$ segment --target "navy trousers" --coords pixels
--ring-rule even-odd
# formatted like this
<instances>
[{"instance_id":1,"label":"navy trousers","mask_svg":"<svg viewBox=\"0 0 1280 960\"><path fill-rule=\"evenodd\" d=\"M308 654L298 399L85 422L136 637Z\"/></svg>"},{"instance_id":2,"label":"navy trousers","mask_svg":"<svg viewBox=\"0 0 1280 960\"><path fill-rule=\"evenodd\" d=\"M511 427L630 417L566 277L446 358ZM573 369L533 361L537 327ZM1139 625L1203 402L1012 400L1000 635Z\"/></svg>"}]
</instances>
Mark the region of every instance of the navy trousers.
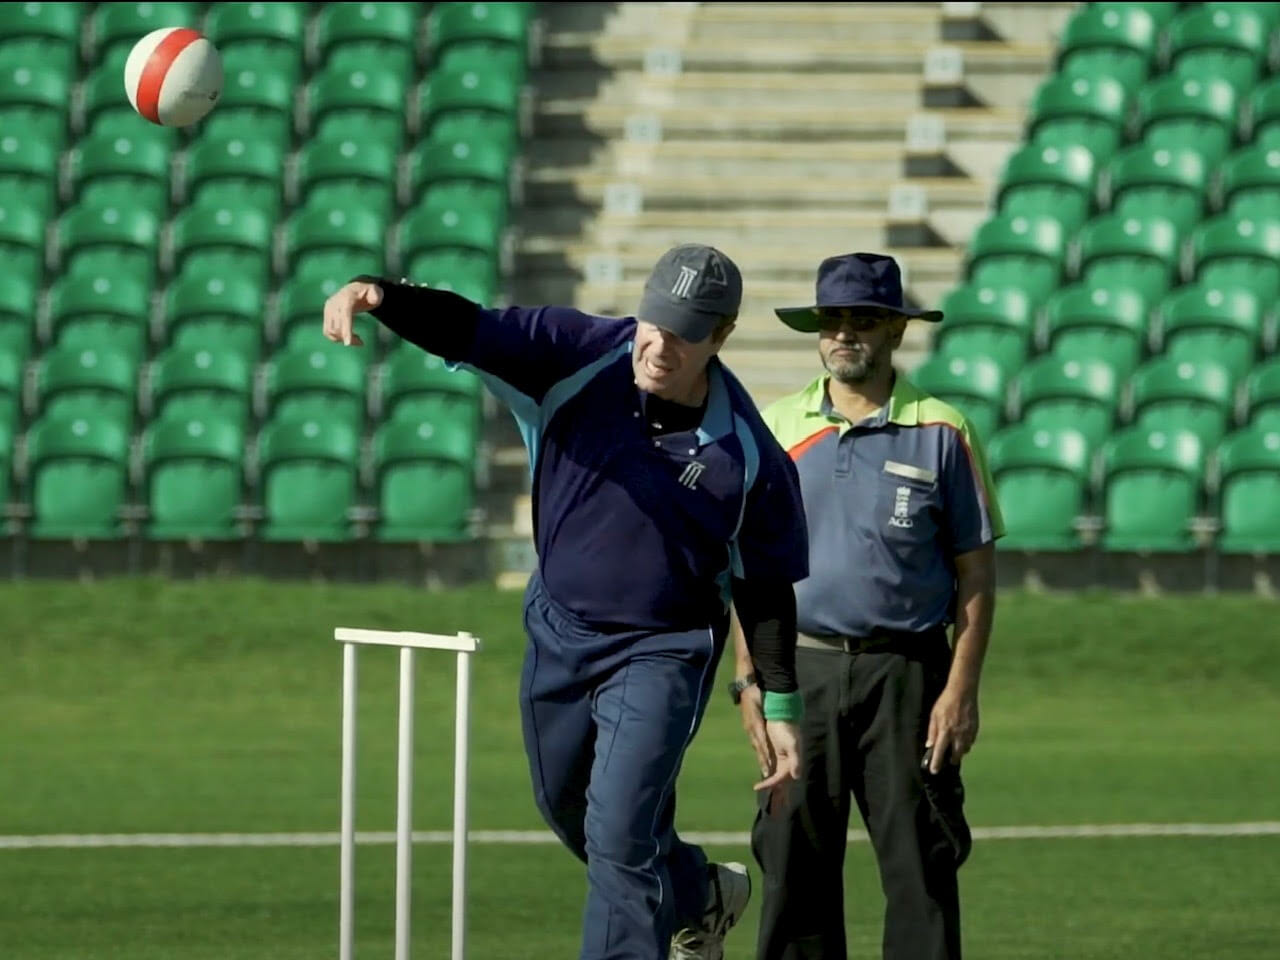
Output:
<instances>
[{"instance_id":1,"label":"navy trousers","mask_svg":"<svg viewBox=\"0 0 1280 960\"><path fill-rule=\"evenodd\" d=\"M704 714L725 634L714 629L662 634L636 631L596 632L553 602L535 575L525 598L525 620L528 642L521 687L523 731L536 802L544 818L566 846L586 864L588 890L584 913L580 960L666 960L673 932L702 915L708 895L707 860L702 850L679 840L674 827L676 779L686 750Z\"/></svg>"}]
</instances>

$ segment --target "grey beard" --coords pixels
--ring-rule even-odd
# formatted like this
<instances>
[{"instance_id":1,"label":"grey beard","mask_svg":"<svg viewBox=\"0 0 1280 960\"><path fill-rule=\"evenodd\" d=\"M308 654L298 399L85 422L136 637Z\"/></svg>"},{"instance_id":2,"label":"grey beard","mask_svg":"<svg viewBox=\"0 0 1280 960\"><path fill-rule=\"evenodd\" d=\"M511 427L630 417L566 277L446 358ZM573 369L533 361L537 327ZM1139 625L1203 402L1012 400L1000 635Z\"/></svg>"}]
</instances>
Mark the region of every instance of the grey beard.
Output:
<instances>
[{"instance_id":1,"label":"grey beard","mask_svg":"<svg viewBox=\"0 0 1280 960\"><path fill-rule=\"evenodd\" d=\"M834 362L823 358L824 365L830 374L838 381L845 384L855 384L864 382L872 378L879 366L877 357L873 355L868 355L862 359L851 361Z\"/></svg>"}]
</instances>

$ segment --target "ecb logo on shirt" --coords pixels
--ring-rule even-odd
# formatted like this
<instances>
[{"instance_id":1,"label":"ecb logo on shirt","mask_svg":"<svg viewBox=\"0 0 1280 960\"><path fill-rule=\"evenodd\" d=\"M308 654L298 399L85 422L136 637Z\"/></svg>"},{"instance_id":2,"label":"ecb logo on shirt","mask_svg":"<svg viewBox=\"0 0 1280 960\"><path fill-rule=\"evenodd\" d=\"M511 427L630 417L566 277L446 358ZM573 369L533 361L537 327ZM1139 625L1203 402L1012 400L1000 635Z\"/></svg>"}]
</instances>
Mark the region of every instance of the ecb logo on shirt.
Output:
<instances>
[{"instance_id":1,"label":"ecb logo on shirt","mask_svg":"<svg viewBox=\"0 0 1280 960\"><path fill-rule=\"evenodd\" d=\"M913 526L913 520L909 517L911 488L907 486L897 486L895 493L894 514L889 521L889 525L900 528L909 529Z\"/></svg>"}]
</instances>

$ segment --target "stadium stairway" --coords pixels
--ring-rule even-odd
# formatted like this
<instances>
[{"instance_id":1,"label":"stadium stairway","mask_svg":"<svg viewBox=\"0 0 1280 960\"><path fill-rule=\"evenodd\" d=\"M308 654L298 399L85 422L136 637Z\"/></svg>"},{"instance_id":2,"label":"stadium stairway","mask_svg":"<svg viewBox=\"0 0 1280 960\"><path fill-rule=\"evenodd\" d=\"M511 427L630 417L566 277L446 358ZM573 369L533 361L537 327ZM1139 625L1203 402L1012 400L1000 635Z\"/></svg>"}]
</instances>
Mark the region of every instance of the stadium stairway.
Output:
<instances>
[{"instance_id":1,"label":"stadium stairway","mask_svg":"<svg viewBox=\"0 0 1280 960\"><path fill-rule=\"evenodd\" d=\"M995 178L1019 140L1030 96L1051 67L1056 35L1077 4L879 3L623 3L544 5L542 63L529 77L536 92L532 136L525 148L524 204L518 215L513 299L525 303L567 302L603 314L630 315L650 266L665 248L682 241L721 246L744 270L743 314L723 355L762 406L801 384L814 372L814 344L779 325L772 308L812 302L815 268L825 256L855 250L889 251L900 259L912 301L934 307L956 282L971 233L987 216ZM518 585L531 565L528 496L517 500L512 527L490 531L507 545L500 582ZM915 324L897 361L909 371L928 354L930 330ZM523 451L511 446L495 455L497 470L524 468Z\"/></svg>"}]
</instances>

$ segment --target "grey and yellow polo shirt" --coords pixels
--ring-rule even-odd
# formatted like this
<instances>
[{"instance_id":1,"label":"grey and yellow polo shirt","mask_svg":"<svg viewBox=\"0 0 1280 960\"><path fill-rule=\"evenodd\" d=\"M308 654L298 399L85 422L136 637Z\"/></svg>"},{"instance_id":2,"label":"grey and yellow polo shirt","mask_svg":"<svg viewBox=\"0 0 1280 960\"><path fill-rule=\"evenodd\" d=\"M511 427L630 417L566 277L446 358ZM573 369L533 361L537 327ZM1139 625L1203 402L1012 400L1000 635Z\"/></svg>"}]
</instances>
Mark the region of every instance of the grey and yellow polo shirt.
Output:
<instances>
[{"instance_id":1,"label":"grey and yellow polo shirt","mask_svg":"<svg viewBox=\"0 0 1280 960\"><path fill-rule=\"evenodd\" d=\"M889 403L869 419L852 425L832 409L825 374L800 391L775 401L762 412L766 423L797 465L809 534L810 574L796 585L799 630L810 635L867 636L882 630L918 632L954 622L956 598L954 558L1004 536L1004 525L981 443L960 411L920 390L898 373Z\"/></svg>"}]
</instances>

